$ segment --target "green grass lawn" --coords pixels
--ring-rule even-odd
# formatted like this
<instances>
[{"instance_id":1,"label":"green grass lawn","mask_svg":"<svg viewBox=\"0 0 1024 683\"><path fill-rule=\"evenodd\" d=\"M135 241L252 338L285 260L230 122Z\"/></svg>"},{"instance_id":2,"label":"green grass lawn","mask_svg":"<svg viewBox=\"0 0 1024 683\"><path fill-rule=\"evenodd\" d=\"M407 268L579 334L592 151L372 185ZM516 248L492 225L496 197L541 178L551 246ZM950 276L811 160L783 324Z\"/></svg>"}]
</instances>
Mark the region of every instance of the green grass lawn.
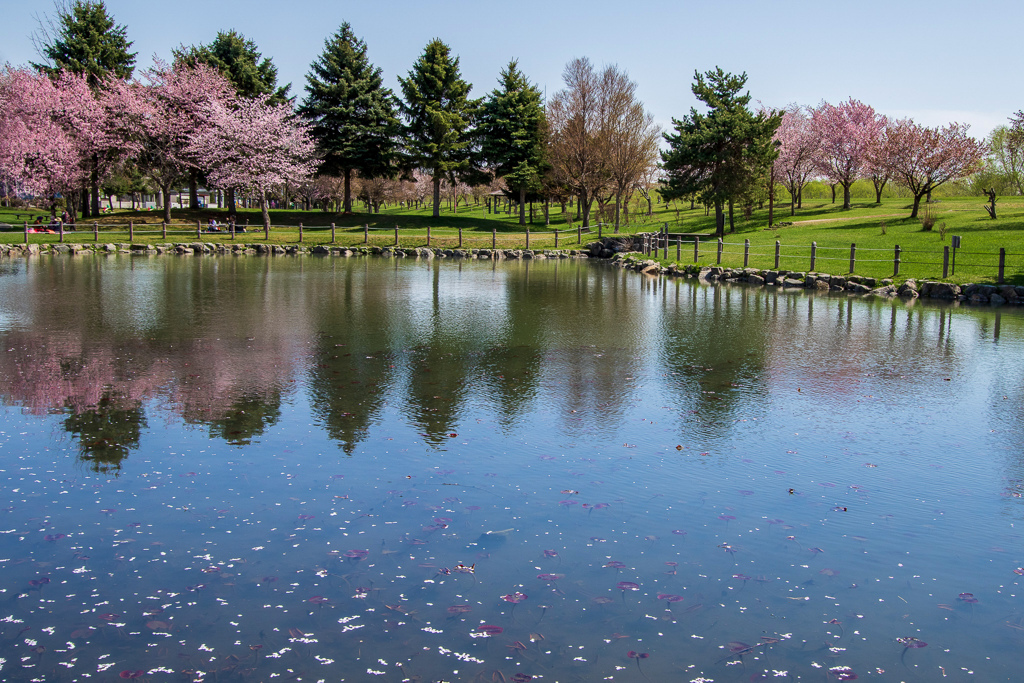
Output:
<instances>
[{"instance_id":1,"label":"green grass lawn","mask_svg":"<svg viewBox=\"0 0 1024 683\"><path fill-rule=\"evenodd\" d=\"M775 229L767 230L767 208L755 211L748 219L736 214L736 228L724 238L722 265L733 267L743 266L744 241L749 239L749 266L759 268L773 268L776 240L781 244L780 268L796 271L809 271L812 241L817 245L816 271L837 274L848 274L851 243L856 245L856 274L878 277L892 277L895 245L903 249L899 281L908 277L934 279L942 277L943 248L949 246L953 235L962 236L962 245L956 256L956 272L947 279L957 282L995 282L1000 248L1006 249L1006 281L1024 285L1024 197L1006 197L998 203L999 220L991 220L983 209L983 197L943 197L926 208L936 216L935 229L924 231L919 220L910 220L910 199L887 198L880 204L856 198L850 211L826 200L809 200L791 217L788 205L775 207ZM335 223L337 245L363 245L365 225L369 227L369 245L394 245L394 228L399 228L399 243L404 247L425 246L429 227L431 246L456 247L460 227L464 247L525 248L525 232L515 215L488 214L482 206L461 206L456 214L447 209L435 220L428 209L387 208L376 214L360 213L346 216L318 211L271 210L272 227L269 243L297 244L299 223L304 224L303 244L310 245L330 243L330 223ZM135 242L194 241L196 220L205 226L211 217L223 222L227 211L212 209L195 211L174 210L175 223L165 241L160 230L161 213L154 211L119 211L102 216L99 242L127 242L127 222L135 223ZM714 221L701 206L691 210L688 203L658 204L650 218L635 211L647 205L633 205L632 221L620 229L625 233L655 231L667 224L671 233L713 233ZM543 212L537 204L531 229L530 249L554 248L557 229L559 248L577 248L577 221L568 222L557 206L552 206L550 226L544 225ZM249 220L249 233L236 236L236 241L264 241L260 210L239 210L239 225ZM711 266L717 262L717 240L701 239L698 263ZM78 232L67 235L66 241L93 242L92 220L78 223ZM27 212L0 208L0 223L19 225ZM680 262L693 263L693 241L682 245ZM24 238L20 232L0 233L0 241L21 242ZM34 234L29 237L34 242L56 242L57 236ZM229 236L203 233L202 240L229 241ZM582 234L583 245L596 238L597 228L592 225L591 234ZM675 245L670 248L668 261L675 261ZM601 231L608 235L613 229L605 224ZM793 225L777 227L783 221Z\"/></svg>"}]
</instances>

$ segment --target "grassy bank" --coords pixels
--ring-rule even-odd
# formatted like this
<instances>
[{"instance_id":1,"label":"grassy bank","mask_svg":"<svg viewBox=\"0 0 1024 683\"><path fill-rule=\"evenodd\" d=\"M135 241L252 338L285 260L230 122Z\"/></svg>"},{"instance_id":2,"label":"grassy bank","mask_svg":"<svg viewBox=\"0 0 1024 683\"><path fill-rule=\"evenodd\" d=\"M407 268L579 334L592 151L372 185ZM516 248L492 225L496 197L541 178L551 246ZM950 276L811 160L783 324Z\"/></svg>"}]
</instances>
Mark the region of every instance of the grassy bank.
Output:
<instances>
[{"instance_id":1,"label":"grassy bank","mask_svg":"<svg viewBox=\"0 0 1024 683\"><path fill-rule=\"evenodd\" d=\"M999 220L989 219L980 197L947 197L927 207L936 221L933 230L925 231L920 221L909 219L910 201L904 198L884 199L882 203L855 202L849 211L823 200L808 201L791 216L788 206L776 206L774 229L766 229L768 209L754 211L749 218L736 214L735 229L724 238L722 265L743 266L745 242L749 241L749 266L768 269L774 266L776 240L780 243L780 267L791 270L810 270L811 243L816 243L816 270L838 274L848 273L851 245L856 245L855 273L876 277L892 277L895 247L902 248L899 280L909 277L936 279L942 276L943 251L955 234L963 238L956 256L956 271L947 279L958 282L995 282L1000 248L1006 250L1006 281L1024 285L1024 197L1002 198L998 204ZM526 248L526 234L513 215L487 213L482 205L444 211L439 218L431 218L429 209L389 208L375 214L342 215L317 211L271 210L272 230L265 241L258 209L238 211L239 225L249 222L249 232L235 236L236 241L294 244L300 240L298 225L303 223L302 242L308 246L331 243L330 223L334 223L336 245L394 245L396 227L402 247L426 246L429 233L430 247L458 247L461 228L463 248ZM118 211L101 217L98 242L126 242L128 221L135 226L135 242L193 241L197 238L196 221L205 226L212 217L223 223L226 211L211 209L198 211L176 210L166 240L160 228L161 213L150 211ZM651 232L667 225L671 233L711 234L715 221L700 207L691 210L688 203L658 204L650 218L637 212L647 204L633 206L633 221L621 228L622 233ZM553 207L550 224L545 226L542 210L535 210L529 247L535 249L554 248L556 231L560 248L574 248L597 238L597 226L578 236L579 223ZM701 240L697 263L711 265L718 261L717 241L709 238ZM92 221L86 221L65 237L66 241L93 242ZM0 209L0 223L19 224L26 219L25 211ZM693 263L693 242L685 241L680 250L682 263ZM21 242L25 238L20 232L0 233L2 242ZM29 240L40 243L57 241L56 235L32 234ZM230 235L202 233L203 241L230 241ZM675 261L676 247L671 245L667 261ZM605 224L601 231L608 235L613 229Z\"/></svg>"}]
</instances>

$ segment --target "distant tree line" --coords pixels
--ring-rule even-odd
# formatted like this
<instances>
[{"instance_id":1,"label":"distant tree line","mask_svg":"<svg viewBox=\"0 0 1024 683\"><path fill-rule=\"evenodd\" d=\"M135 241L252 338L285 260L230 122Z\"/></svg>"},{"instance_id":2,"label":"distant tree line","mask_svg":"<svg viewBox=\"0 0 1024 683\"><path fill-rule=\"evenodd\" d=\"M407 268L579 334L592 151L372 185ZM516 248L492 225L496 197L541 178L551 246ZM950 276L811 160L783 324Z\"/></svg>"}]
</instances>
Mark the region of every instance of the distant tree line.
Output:
<instances>
[{"instance_id":1,"label":"distant tree line","mask_svg":"<svg viewBox=\"0 0 1024 683\"><path fill-rule=\"evenodd\" d=\"M525 223L539 202L546 218L556 206L568 221L588 227L595 218L620 228L634 197L642 198L650 215L655 200L686 200L714 211L719 234L734 223L734 212L768 204L772 223L779 189L788 193L790 214L800 208L807 183L824 181L849 209L853 183L870 180L879 203L887 183L896 183L913 197L912 217L938 186L968 179L973 191L1024 194L1024 112L980 143L960 123L931 129L907 119L891 120L856 100L813 107L791 105L782 111L752 107L745 77L717 69L695 75L692 91L707 111L692 110L664 134L638 98L636 83L616 65L597 69L586 57L570 61L563 72L564 86L547 102L513 59L501 72L494 90L475 100L449 47L438 38L429 42L406 76L399 78L401 97L384 86L381 70L370 63L367 45L343 22L311 66L300 102L277 82L277 70L252 41L232 30L219 32L209 44L178 47L169 63L160 61L137 76L126 27L116 24L101 1L62 2L34 36L41 63L0 69L0 180L7 188L60 200L85 218L99 214L101 190L125 196L160 191L165 220L171 220L170 194L188 186L191 206L197 208L199 184L224 191L229 212L236 211L236 192L259 202L267 225L271 200L352 212L355 198L373 212L388 204L431 205L437 217L445 204L457 212L460 202L499 199Z\"/></svg>"}]
</instances>

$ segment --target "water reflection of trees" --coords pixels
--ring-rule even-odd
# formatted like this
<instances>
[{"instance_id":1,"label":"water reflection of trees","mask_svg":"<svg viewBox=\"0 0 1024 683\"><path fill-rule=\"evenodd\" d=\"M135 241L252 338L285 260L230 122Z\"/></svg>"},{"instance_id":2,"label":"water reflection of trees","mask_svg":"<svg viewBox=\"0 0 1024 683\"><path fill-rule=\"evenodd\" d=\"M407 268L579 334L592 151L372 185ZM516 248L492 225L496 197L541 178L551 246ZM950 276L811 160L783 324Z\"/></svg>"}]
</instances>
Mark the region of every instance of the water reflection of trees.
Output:
<instances>
[{"instance_id":1,"label":"water reflection of trees","mask_svg":"<svg viewBox=\"0 0 1024 683\"><path fill-rule=\"evenodd\" d=\"M212 436L239 443L251 440L279 418L282 396L303 354L292 347L303 330L291 318L295 311L294 288L269 287L266 260L247 259L187 262L172 258L150 261L89 259L76 261L55 259L51 265L26 268L18 285L19 296L5 304L10 317L22 321L16 330L4 334L5 353L0 354L0 380L3 401L34 414L67 413L63 427L76 438L82 460L98 471L113 471L138 444L146 424L146 401L161 398L187 422L208 425ZM227 279L238 280L233 286L223 286Z\"/></svg>"},{"instance_id":2,"label":"water reflection of trees","mask_svg":"<svg viewBox=\"0 0 1024 683\"><path fill-rule=\"evenodd\" d=\"M140 401L122 396L107 390L97 402L85 409L72 409L72 413L64 420L64 429L77 439L80 460L88 464L93 471L110 474L120 470L122 460L133 450L139 447L142 431L148 426Z\"/></svg>"}]
</instances>

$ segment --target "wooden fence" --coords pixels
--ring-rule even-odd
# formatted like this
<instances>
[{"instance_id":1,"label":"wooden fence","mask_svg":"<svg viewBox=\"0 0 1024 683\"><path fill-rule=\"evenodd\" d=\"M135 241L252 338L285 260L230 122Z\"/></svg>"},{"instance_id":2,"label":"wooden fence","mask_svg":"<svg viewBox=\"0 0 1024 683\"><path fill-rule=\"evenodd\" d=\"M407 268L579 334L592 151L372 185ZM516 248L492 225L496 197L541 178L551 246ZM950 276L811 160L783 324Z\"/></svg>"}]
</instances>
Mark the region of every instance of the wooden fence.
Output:
<instances>
[{"instance_id":1,"label":"wooden fence","mask_svg":"<svg viewBox=\"0 0 1024 683\"><path fill-rule=\"evenodd\" d=\"M960 236L953 236L951 245L944 246L939 260L939 252L930 250L903 250L900 245L889 248L858 248L855 242L848 247L819 247L815 241L808 245L785 245L776 239L773 252L751 250L751 243L747 238L742 242L725 242L722 238L701 241L700 237L685 238L662 232L641 235L643 254L668 259L672 250L676 262L682 263L685 243L688 258L692 247L692 262L696 264L703 258L711 259L713 253L716 265L723 265L723 260L737 264L742 256L742 268L750 267L752 257L761 269L768 269L767 262L774 269L803 270L805 264L809 272L824 271L855 273L859 264L891 264L893 277L899 276L903 265L922 266L935 269L936 275L941 266L941 278L946 279L956 274L958 256L961 271L980 272L988 276L994 275L999 284L1006 282L1007 257L1024 259L1024 253L1010 253L1004 247L995 252L977 252L962 250ZM1019 262L1017 269L1024 270L1024 263Z\"/></svg>"}]
</instances>

